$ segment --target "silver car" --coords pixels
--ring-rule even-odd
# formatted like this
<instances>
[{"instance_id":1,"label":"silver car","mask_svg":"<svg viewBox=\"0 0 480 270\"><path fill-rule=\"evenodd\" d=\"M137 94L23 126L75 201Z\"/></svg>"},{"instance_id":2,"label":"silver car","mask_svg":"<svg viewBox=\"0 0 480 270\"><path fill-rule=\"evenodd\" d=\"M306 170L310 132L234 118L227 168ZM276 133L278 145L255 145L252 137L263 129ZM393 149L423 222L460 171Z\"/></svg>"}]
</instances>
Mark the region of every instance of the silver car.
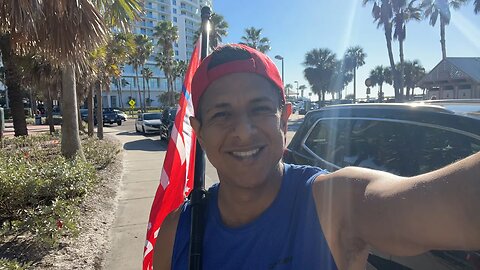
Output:
<instances>
[{"instance_id":1,"label":"silver car","mask_svg":"<svg viewBox=\"0 0 480 270\"><path fill-rule=\"evenodd\" d=\"M160 132L161 118L161 113L140 113L137 118L135 122L135 128L136 132L142 132L143 134L152 133L158 133Z\"/></svg>"}]
</instances>

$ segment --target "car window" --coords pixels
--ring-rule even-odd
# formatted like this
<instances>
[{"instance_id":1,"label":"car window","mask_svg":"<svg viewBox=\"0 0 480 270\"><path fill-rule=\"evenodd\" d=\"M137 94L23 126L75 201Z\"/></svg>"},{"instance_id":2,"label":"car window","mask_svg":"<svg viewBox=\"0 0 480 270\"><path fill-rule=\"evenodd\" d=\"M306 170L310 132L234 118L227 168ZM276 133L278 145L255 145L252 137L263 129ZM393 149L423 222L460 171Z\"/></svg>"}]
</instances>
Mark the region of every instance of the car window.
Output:
<instances>
[{"instance_id":1,"label":"car window","mask_svg":"<svg viewBox=\"0 0 480 270\"><path fill-rule=\"evenodd\" d=\"M411 176L431 171L437 169L476 152L480 151L480 137L475 135L452 129L447 129L441 126L427 125L413 122L382 119L335 118L319 120L304 141L304 148L319 159L338 168L349 166L358 166L382 170L404 176Z\"/></svg>"},{"instance_id":2,"label":"car window","mask_svg":"<svg viewBox=\"0 0 480 270\"><path fill-rule=\"evenodd\" d=\"M161 114L159 113L157 114L145 114L144 116L144 120L148 120L161 119Z\"/></svg>"}]
</instances>

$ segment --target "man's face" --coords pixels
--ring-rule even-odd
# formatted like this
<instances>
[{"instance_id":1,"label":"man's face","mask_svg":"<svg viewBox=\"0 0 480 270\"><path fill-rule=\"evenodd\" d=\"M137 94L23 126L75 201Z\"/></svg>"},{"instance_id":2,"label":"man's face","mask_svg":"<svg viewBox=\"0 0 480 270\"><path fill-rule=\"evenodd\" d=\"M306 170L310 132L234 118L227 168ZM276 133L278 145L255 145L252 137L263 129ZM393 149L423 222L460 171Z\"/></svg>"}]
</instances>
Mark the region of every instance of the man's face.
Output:
<instances>
[{"instance_id":1,"label":"man's face","mask_svg":"<svg viewBox=\"0 0 480 270\"><path fill-rule=\"evenodd\" d=\"M211 163L217 170L222 183L233 185L245 188L252 188L264 182L277 169L284 150L286 126L288 114L285 110L279 111L279 92L267 79L252 73L234 73L220 78L212 83L202 97L199 112L201 122L194 117L191 121L199 140Z\"/></svg>"}]
</instances>

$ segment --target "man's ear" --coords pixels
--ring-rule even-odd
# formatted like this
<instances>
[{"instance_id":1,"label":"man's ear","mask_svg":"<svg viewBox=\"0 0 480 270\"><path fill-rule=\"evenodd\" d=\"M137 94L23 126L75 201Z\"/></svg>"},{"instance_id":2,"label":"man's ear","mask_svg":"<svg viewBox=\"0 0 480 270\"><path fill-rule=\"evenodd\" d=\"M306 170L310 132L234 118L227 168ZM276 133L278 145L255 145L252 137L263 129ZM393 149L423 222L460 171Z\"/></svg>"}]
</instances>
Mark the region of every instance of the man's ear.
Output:
<instances>
[{"instance_id":1,"label":"man's ear","mask_svg":"<svg viewBox=\"0 0 480 270\"><path fill-rule=\"evenodd\" d=\"M281 127L284 132L286 133L287 131L287 126L288 120L292 112L292 104L290 103L286 103L282 111L281 120L280 118L281 123Z\"/></svg>"},{"instance_id":2,"label":"man's ear","mask_svg":"<svg viewBox=\"0 0 480 270\"><path fill-rule=\"evenodd\" d=\"M189 116L190 123L200 144L202 145L202 149L203 147L203 142L200 131L201 127L201 123L200 123L199 119L198 119L193 116L191 116L190 118Z\"/></svg>"}]
</instances>

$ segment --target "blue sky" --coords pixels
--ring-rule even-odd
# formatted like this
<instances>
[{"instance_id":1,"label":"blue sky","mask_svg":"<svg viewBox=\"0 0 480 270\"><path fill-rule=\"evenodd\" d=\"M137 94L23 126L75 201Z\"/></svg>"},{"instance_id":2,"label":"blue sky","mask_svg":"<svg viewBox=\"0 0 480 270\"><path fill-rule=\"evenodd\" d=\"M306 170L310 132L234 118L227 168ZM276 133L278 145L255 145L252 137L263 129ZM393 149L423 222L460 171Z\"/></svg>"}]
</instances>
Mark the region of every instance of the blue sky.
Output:
<instances>
[{"instance_id":1,"label":"blue sky","mask_svg":"<svg viewBox=\"0 0 480 270\"><path fill-rule=\"evenodd\" d=\"M216 0L213 4L213 11L224 16L229 25L228 36L224 39L224 43L238 43L246 28L252 26L258 28L263 28L263 35L269 38L271 42L271 51L267 54L272 58L278 54L284 56L285 74L285 83L294 84L295 79L301 84L309 85L303 75L303 64L305 53L314 48L330 48L340 59L347 47L357 45L361 46L367 54L365 65L359 68L357 75L357 97L366 97L366 89L364 82L370 71L377 65L389 66L388 57L383 30L377 28L371 15L371 5L364 7L361 0L340 0L336 1L314 0L278 1L254 0L233 1L229 0ZM452 11L452 19L446 30L447 56L454 57L480 57L480 14L474 15L472 0L458 11ZM405 60L411 60L418 59L428 72L441 60L440 36L438 23L435 27L429 26L428 21L424 20L419 22L411 22L407 24L407 39L404 46ZM393 88L384 85L385 96L393 96ZM398 61L398 42L393 42L394 58ZM353 93L353 81L347 88L347 94ZM376 97L377 88L371 92ZM280 61L274 60L280 69Z\"/></svg>"}]
</instances>

